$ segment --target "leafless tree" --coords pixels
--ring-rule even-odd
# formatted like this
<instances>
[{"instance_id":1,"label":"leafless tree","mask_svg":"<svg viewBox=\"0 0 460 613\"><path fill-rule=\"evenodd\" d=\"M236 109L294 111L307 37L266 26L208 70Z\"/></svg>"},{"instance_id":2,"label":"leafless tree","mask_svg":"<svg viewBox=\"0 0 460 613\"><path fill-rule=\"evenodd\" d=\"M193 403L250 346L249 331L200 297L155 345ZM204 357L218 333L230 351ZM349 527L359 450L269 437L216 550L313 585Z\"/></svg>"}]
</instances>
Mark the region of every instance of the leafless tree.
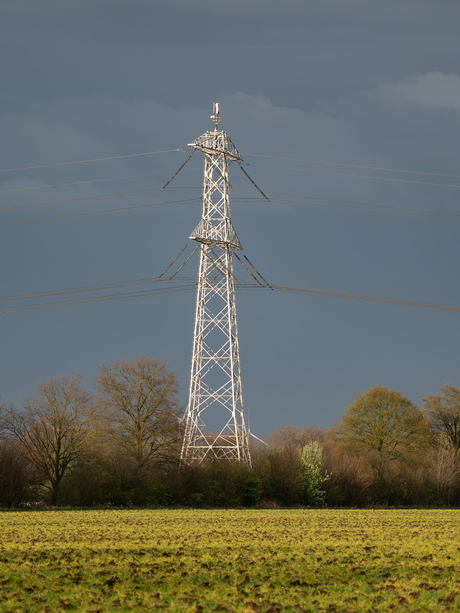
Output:
<instances>
[{"instance_id":1,"label":"leafless tree","mask_svg":"<svg viewBox=\"0 0 460 613\"><path fill-rule=\"evenodd\" d=\"M450 445L456 454L460 448L460 388L444 383L439 389L439 394L430 394L423 398L423 407L429 420L430 426L438 441L442 444L446 440Z\"/></svg>"},{"instance_id":2,"label":"leafless tree","mask_svg":"<svg viewBox=\"0 0 460 613\"><path fill-rule=\"evenodd\" d=\"M156 465L163 463L171 456L181 437L180 414L177 397L179 386L177 374L173 371L168 370L165 362L157 359L150 359L142 355L129 362L118 358L113 365L102 365L94 382L99 393L99 408L108 435L131 463L134 473L139 477Z\"/></svg>"},{"instance_id":3,"label":"leafless tree","mask_svg":"<svg viewBox=\"0 0 460 613\"><path fill-rule=\"evenodd\" d=\"M20 443L28 460L41 472L47 481L46 485L50 490L52 504L57 504L60 485L63 478L70 469L78 465L83 459L91 434L91 427L94 405L92 394L80 385L80 375L74 374L70 376L63 375L57 379L53 377L37 385L37 393L24 398L22 412L10 407L5 411L5 427Z\"/></svg>"},{"instance_id":4,"label":"leafless tree","mask_svg":"<svg viewBox=\"0 0 460 613\"><path fill-rule=\"evenodd\" d=\"M311 441L317 441L321 443L324 441L326 435L325 431L320 428L314 428L310 426L304 427L298 427L291 425L284 425L276 428L268 434L267 442L272 449L279 450L289 448L296 449L300 454L304 446Z\"/></svg>"}]
</instances>

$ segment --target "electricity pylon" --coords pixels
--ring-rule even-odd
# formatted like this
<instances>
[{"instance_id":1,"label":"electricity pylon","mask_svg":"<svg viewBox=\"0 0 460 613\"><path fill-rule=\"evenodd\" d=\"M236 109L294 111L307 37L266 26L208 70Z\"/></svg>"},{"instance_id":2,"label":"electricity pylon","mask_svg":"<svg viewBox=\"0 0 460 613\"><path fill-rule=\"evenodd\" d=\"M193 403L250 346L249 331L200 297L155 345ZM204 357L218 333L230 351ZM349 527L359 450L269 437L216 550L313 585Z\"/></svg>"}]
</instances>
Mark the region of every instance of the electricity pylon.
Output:
<instances>
[{"instance_id":1,"label":"electricity pylon","mask_svg":"<svg viewBox=\"0 0 460 613\"><path fill-rule=\"evenodd\" d=\"M181 454L181 464L199 464L208 457L242 462L250 466L249 431L246 426L243 404L241 373L234 283L233 254L262 287L270 287L248 259L244 256L250 268L233 252L241 251L242 247L231 222L229 195L229 165L234 161L264 197L268 199L240 165L243 160L227 133L218 129L220 118L219 103L215 103L212 118L215 125L214 132L207 132L188 145L194 150L164 187L170 183L187 162L196 149L204 154L203 208L201 221L189 238L197 243L194 251L170 278L175 277L198 248L200 253L189 399L184 419L185 430ZM184 251L185 247L160 276L164 275Z\"/></svg>"},{"instance_id":2,"label":"electricity pylon","mask_svg":"<svg viewBox=\"0 0 460 613\"><path fill-rule=\"evenodd\" d=\"M204 153L204 175L202 219L189 238L198 243L200 251L189 400L185 417L185 431L181 456L182 463L199 464L206 458L221 458L250 464L249 437L244 414L234 282L233 261L233 251L243 249L231 222L229 196L229 165L232 161L241 162L242 158L226 132L218 129L220 119L219 103L214 103L214 113L211 117L215 124L214 132L207 132L188 146Z\"/></svg>"}]
</instances>

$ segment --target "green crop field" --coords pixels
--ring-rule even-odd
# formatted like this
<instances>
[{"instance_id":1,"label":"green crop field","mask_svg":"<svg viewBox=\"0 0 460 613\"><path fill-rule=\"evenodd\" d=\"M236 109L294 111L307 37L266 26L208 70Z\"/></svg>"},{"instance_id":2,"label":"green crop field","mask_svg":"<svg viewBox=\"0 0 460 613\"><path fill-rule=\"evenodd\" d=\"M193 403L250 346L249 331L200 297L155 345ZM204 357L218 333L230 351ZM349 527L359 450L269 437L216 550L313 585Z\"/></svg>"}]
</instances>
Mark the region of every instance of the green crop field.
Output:
<instances>
[{"instance_id":1,"label":"green crop field","mask_svg":"<svg viewBox=\"0 0 460 613\"><path fill-rule=\"evenodd\" d=\"M280 611L460 611L460 510L117 510L0 512L0 612L23 612L86 611L94 613L125 611L185 611L193 613L212 611L252 611L272 613Z\"/></svg>"}]
</instances>

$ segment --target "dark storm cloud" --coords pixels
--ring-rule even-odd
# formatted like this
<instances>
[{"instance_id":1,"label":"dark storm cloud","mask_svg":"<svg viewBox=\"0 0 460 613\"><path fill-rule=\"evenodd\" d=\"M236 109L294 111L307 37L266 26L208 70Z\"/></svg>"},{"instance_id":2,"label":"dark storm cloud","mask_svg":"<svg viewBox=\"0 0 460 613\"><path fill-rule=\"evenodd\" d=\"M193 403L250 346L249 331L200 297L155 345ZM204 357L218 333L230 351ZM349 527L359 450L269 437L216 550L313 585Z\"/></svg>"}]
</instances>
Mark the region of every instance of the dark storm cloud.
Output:
<instances>
[{"instance_id":1,"label":"dark storm cloud","mask_svg":"<svg viewBox=\"0 0 460 613\"><path fill-rule=\"evenodd\" d=\"M17 1L4 5L2 22L4 98L6 104L24 104L22 97L27 91L34 101L91 94L113 95L127 99L145 96L182 108L192 105L199 108L208 98L237 91L268 96L275 104L301 108L316 108L324 100L333 100L358 88L374 87L419 71L455 72L458 18L455 3L354 1L276 2L150 2L144 1L34 2Z\"/></svg>"},{"instance_id":2,"label":"dark storm cloud","mask_svg":"<svg viewBox=\"0 0 460 613\"><path fill-rule=\"evenodd\" d=\"M297 163L251 157L250 153L389 168L456 174L460 123L460 72L458 46L459 11L456 2L353 0L212 2L208 0L167 1L81 0L77 2L4 0L0 6L1 86L0 93L0 169L177 148L181 148L210 128L211 102L220 99L224 127L244 156L249 173L264 190L391 206L455 212L460 190L282 169ZM416 401L446 380L456 383L458 342L452 322L437 315L315 298L300 301L282 296L243 296L238 296L245 393L256 433L288 421L328 426L354 394L378 382L403 389ZM270 280L319 288L460 304L457 287L458 227L272 203L232 203L235 226L248 256ZM99 363L143 353L166 358L183 373L183 388L187 389L194 299L134 302L117 306L47 312L10 318L2 339L3 398L16 401L39 380L68 371L82 371L89 385ZM200 213L199 201L184 207L3 228L1 258L6 270L3 295L153 276L163 270L184 244ZM0 174L0 190L160 171L171 176L186 155L179 153ZM1 193L4 207L162 185L163 176L110 184L97 183L55 188L45 197L46 190ZM201 159L194 158L175 181L175 185L201 186ZM110 207L155 202L156 195L129 195ZM303 164L303 169L361 175L365 170ZM62 211L89 211L107 207L100 203L62 205ZM249 187L246 178L232 166L232 181L237 189ZM422 174L407 178L431 181ZM4 213L2 220L13 218L13 212Z\"/></svg>"}]
</instances>

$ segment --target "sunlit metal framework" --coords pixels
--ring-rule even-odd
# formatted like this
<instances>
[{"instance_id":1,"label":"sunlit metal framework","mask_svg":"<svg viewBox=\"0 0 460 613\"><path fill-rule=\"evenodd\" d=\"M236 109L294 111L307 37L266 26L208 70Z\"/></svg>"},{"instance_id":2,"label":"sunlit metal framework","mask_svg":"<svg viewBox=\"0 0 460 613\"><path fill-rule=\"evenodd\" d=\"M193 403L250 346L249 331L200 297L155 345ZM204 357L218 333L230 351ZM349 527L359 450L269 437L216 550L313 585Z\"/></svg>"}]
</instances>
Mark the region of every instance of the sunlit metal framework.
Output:
<instances>
[{"instance_id":1,"label":"sunlit metal framework","mask_svg":"<svg viewBox=\"0 0 460 613\"><path fill-rule=\"evenodd\" d=\"M243 406L242 385L234 285L233 251L242 249L230 218L229 187L229 165L233 162L241 162L242 158L226 132L218 130L219 114L219 104L215 103L212 119L215 123L215 130L204 134L188 146L204 153L204 178L202 219L190 237L199 244L200 255L189 400L185 418L185 431L181 456L182 462L186 464L199 464L206 458L219 458L251 464L248 431L246 427Z\"/></svg>"}]
</instances>

